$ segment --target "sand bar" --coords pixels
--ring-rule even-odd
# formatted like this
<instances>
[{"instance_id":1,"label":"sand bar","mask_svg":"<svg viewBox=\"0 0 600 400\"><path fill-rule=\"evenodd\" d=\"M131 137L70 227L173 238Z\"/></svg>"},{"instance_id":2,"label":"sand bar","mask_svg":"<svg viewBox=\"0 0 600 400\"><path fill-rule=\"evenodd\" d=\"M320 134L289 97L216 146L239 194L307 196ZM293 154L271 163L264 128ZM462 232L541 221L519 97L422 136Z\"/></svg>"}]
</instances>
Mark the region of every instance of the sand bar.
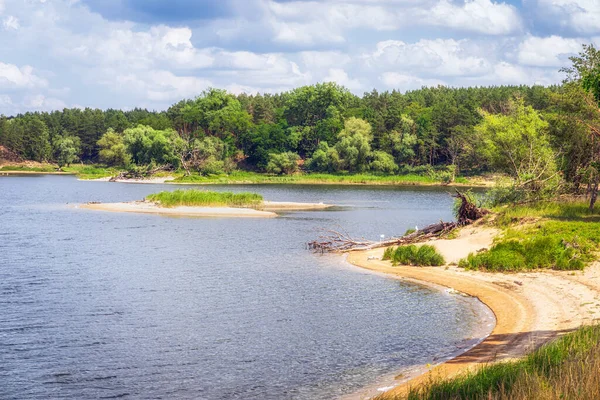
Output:
<instances>
[{"instance_id":1,"label":"sand bar","mask_svg":"<svg viewBox=\"0 0 600 400\"><path fill-rule=\"evenodd\" d=\"M259 208L266 211L299 211L320 210L324 210L333 207L333 205L321 203L309 203L287 202L280 202L264 201L262 205Z\"/></svg>"},{"instance_id":2,"label":"sand bar","mask_svg":"<svg viewBox=\"0 0 600 400\"><path fill-rule=\"evenodd\" d=\"M470 350L445 363L432 367L425 373L407 382L398 381L398 385L381 396L406 393L409 386L415 386L427 381L431 377L451 377L468 370L473 370L485 364L521 357L553 338L583 325L593 323L600 318L600 263L594 263L583 272L561 271L550 271L507 274L466 271L455 266L441 267L393 267L389 261L380 261L384 248L369 251L349 253L348 261L357 266L381 273L386 273L396 278L414 280L449 287L477 298L489 307L496 316L496 324L490 336ZM490 246L497 231L482 227L469 227L462 230L458 238L450 240L435 240L428 243L435 246L449 263L465 257L470 253ZM368 398L376 393L359 392L352 398L361 399Z\"/></svg>"},{"instance_id":3,"label":"sand bar","mask_svg":"<svg viewBox=\"0 0 600 400\"><path fill-rule=\"evenodd\" d=\"M269 211L265 211L247 208L219 207L198 207L182 206L169 208L165 207L161 207L151 202L137 201L135 202L111 203L91 203L83 204L76 206L79 208L104 211L119 212L128 212L176 216L199 217L222 217L245 218L272 218L278 215Z\"/></svg>"},{"instance_id":4,"label":"sand bar","mask_svg":"<svg viewBox=\"0 0 600 400\"><path fill-rule=\"evenodd\" d=\"M232 217L241 218L245 217L252 218L272 218L277 216L276 211L298 211L323 210L333 206L322 203L269 202L266 201L261 205L256 208L214 207L196 207L192 206L162 207L153 202L145 201L134 201L132 202L110 203L88 203L76 206L79 208L104 211L119 212L129 212L153 214L164 215L196 217Z\"/></svg>"}]
</instances>

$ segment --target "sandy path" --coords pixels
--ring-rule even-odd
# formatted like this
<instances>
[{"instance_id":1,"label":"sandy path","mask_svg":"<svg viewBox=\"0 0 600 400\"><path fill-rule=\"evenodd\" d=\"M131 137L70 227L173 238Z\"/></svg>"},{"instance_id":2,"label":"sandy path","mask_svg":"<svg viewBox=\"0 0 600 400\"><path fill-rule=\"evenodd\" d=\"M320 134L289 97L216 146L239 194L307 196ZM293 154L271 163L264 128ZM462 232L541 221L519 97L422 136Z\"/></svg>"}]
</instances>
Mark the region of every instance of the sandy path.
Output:
<instances>
[{"instance_id":1,"label":"sandy path","mask_svg":"<svg viewBox=\"0 0 600 400\"><path fill-rule=\"evenodd\" d=\"M378 249L373 251L350 253L347 261L363 268L388 274L400 279L407 278L449 287L478 298L490 308L495 315L497 323L490 336L474 348L448 362L434 367L424 374L406 382L398 382L399 386L385 393L392 394L405 393L407 388L426 381L432 376L450 377L484 364L523 356L535 348L560 334L600 319L600 266L596 263L583 272L559 272L555 271L512 274L488 273L465 271L454 266L444 267L393 267L388 261L379 261L384 249ZM458 239L430 241L444 255L447 261L454 262L474 251L490 246L497 231L487 228L470 227L462 230ZM359 392L354 398L368 398L376 393Z\"/></svg>"}]
</instances>

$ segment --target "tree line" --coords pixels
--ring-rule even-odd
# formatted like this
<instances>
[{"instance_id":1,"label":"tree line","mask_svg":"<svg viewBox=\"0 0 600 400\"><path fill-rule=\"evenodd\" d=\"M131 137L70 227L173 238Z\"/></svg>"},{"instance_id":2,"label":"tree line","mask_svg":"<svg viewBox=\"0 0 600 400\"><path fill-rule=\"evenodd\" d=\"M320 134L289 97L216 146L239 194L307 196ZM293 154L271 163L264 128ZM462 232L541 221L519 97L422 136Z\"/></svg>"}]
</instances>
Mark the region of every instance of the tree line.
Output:
<instances>
[{"instance_id":1,"label":"tree line","mask_svg":"<svg viewBox=\"0 0 600 400\"><path fill-rule=\"evenodd\" d=\"M158 165L183 170L187 173L217 174L239 169L282 174L294 173L299 169L318 172L365 172L387 174L440 169L455 173L501 172L511 177L526 191L539 191L559 181L573 188L598 185L600 124L598 106L600 99L600 55L591 44L572 60L572 66L564 70L566 78L562 85L549 86L506 86L455 88L439 86L405 92L372 90L360 97L333 82L302 87L280 94L234 95L219 89L209 89L194 99L185 99L160 112L137 109L130 111L89 109L65 109L61 111L28 113L0 119L0 144L27 160L54 161L61 166L77 161L123 167Z\"/></svg>"}]
</instances>

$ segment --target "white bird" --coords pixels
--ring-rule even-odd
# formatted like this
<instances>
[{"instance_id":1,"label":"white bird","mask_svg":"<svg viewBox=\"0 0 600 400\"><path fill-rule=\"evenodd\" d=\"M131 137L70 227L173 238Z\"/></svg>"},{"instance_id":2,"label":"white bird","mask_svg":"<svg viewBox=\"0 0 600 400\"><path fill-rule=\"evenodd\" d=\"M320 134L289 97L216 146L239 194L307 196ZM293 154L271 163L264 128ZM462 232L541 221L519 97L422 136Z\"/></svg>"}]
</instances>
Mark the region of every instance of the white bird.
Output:
<instances>
[{"instance_id":1,"label":"white bird","mask_svg":"<svg viewBox=\"0 0 600 400\"><path fill-rule=\"evenodd\" d=\"M417 225L415 225L415 231L418 231L419 229Z\"/></svg>"}]
</instances>

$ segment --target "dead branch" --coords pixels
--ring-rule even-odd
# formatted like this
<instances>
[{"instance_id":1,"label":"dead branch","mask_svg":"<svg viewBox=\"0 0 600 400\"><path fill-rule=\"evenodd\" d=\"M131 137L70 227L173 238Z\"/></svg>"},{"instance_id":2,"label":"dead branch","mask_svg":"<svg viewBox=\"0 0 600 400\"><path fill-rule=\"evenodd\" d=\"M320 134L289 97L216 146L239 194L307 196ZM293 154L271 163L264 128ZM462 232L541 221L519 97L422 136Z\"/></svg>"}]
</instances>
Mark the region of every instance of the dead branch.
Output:
<instances>
[{"instance_id":1,"label":"dead branch","mask_svg":"<svg viewBox=\"0 0 600 400\"><path fill-rule=\"evenodd\" d=\"M355 239L346 233L333 230L328 230L316 240L308 243L308 248L314 251L323 253L328 252L346 252L364 250L369 250L377 248L411 244L421 242L440 237L458 227L470 224L486 215L490 211L479 208L469 200L467 196L457 190L454 196L462 201L458 211L458 222L441 222L429 225L420 230L398 237L394 237L384 241L374 241L363 239Z\"/></svg>"}]
</instances>

